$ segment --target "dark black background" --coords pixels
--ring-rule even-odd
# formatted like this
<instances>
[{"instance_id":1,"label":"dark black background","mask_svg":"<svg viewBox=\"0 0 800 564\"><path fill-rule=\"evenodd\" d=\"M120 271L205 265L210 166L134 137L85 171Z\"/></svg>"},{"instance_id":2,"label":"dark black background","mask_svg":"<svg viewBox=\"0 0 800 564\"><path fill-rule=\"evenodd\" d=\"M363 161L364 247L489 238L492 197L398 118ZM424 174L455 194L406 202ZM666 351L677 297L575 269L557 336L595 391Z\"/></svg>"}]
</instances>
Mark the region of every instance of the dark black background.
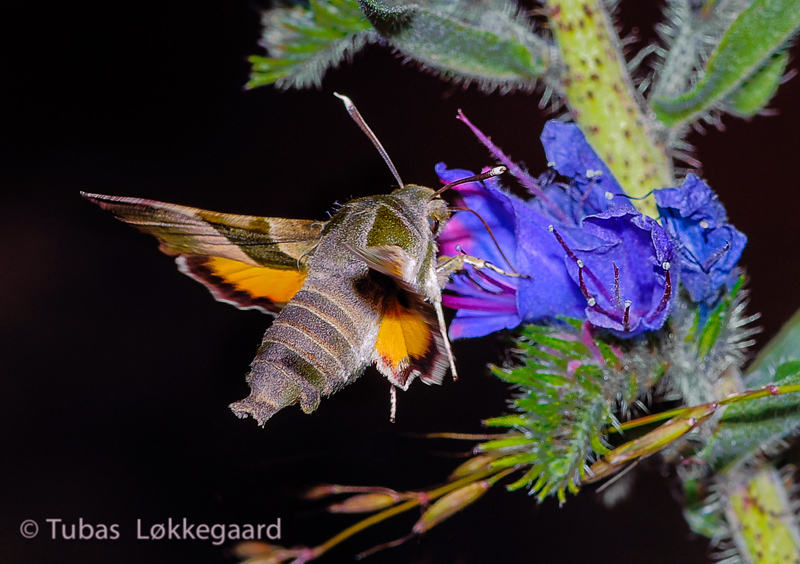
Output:
<instances>
[{"instance_id":1,"label":"dark black background","mask_svg":"<svg viewBox=\"0 0 800 564\"><path fill-rule=\"evenodd\" d=\"M28 4L27 13L6 14L2 54L3 105L0 114L0 442L0 562L233 562L227 548L202 541L136 541L136 519L147 525L185 517L196 523L271 523L281 517L283 545L319 543L354 520L327 515L295 496L303 488L319 482L384 485L400 489L422 488L442 480L457 462L440 454L459 447L407 436L437 430L477 432L480 419L502 413L506 387L488 376L484 364L500 359L502 337L455 343L462 379L432 389L419 384L400 396L397 424L388 423L388 386L372 369L353 386L324 401L313 417L289 407L262 429L232 416L226 405L247 395L244 374L270 318L213 301L204 288L178 273L152 241L78 197L79 190L151 198L235 213L324 219L335 201L388 191L394 179L331 92L350 94L385 145L405 181L436 186L435 162L476 170L492 161L454 115L459 107L512 156L539 172L546 164L537 139L545 120L534 95L487 96L425 76L386 50L374 46L326 77L322 91L242 90L248 74L247 55L258 52L259 6L242 1ZM523 493L497 491L421 539L372 557L368 562L544 562L647 563L707 562L707 542L689 532L672 497L673 481L652 468L637 480L631 499L608 511L589 488L559 509L552 499L539 506ZM691 134L706 177L726 204L733 223L751 237L742 261L752 275L752 311L762 311L763 345L798 306L797 215L800 80L791 80L772 104L781 115L747 122L726 118L726 133ZM122 538L116 541L53 541L45 524L47 518L119 525ZM336 549L325 561L349 562L358 551L405 534L415 518L398 519ZM624 30L638 24L646 34L657 14L623 2ZM17 530L24 519L39 521L39 537L25 541Z\"/></svg>"}]
</instances>

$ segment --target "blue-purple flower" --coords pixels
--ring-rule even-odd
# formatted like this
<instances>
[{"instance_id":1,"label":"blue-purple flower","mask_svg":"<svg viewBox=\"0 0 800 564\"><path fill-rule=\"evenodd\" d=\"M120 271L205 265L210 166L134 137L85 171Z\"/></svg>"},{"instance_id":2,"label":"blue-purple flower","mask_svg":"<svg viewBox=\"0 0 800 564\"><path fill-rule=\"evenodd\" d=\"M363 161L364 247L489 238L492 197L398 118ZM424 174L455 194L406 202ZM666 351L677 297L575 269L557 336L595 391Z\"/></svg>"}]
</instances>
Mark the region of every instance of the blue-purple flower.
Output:
<instances>
[{"instance_id":1,"label":"blue-purple flower","mask_svg":"<svg viewBox=\"0 0 800 564\"><path fill-rule=\"evenodd\" d=\"M463 205L480 215L492 231L494 241L476 214L459 211L448 223L439 240L441 254L452 256L463 252L486 260L507 271L530 274L529 265L535 265L535 284L532 278L507 277L488 270L477 272L470 266L465 273L455 275L443 299L446 306L459 310L450 328L451 338L465 338L482 336L504 328L513 328L523 322L563 315L580 316L585 303L579 290L571 281L563 263L564 252L555 237L546 230L552 220L537 212L524 201L500 189L495 178L482 183L472 182L456 187ZM471 176L472 172L455 169L449 170L441 162L435 169L444 183Z\"/></svg>"},{"instance_id":2,"label":"blue-purple flower","mask_svg":"<svg viewBox=\"0 0 800 564\"><path fill-rule=\"evenodd\" d=\"M667 318L672 300L674 284L670 270L675 257L675 247L661 226L653 219L625 207L616 207L601 213L585 217L581 224L582 232L595 238L583 249L577 243L574 248L564 245L567 252L566 265L571 277L579 286L587 302L584 312L587 320L594 326L609 329L622 336L631 336L661 327Z\"/></svg>"},{"instance_id":3,"label":"blue-purple flower","mask_svg":"<svg viewBox=\"0 0 800 564\"><path fill-rule=\"evenodd\" d=\"M728 280L740 257L747 242L747 237L727 222L727 214L717 197L704 181L690 173L680 187L657 190L654 194L663 225L679 243L681 279L693 302L711 305L718 297L721 289Z\"/></svg>"},{"instance_id":4,"label":"blue-purple flower","mask_svg":"<svg viewBox=\"0 0 800 564\"><path fill-rule=\"evenodd\" d=\"M690 176L680 189L663 190L657 197L663 218L663 225L637 211L576 126L549 121L541 138L551 166L569 182L553 182L553 174L534 179L523 172L464 117L459 116L536 197L528 202L500 190L495 179L456 187L464 206L480 214L494 233L494 241L481 221L469 212L459 211L449 222L440 241L443 255L463 252L486 259L502 269L518 273L525 277L510 277L470 268L452 278L443 303L458 310L450 331L452 338L481 336L525 322L542 321L562 316L586 319L595 327L607 329L624 338L660 328L668 317L681 276L688 276L687 287L694 300L711 299L727 278L744 246L743 236L726 222L724 211L706 185ZM449 170L440 163L436 171L445 183L472 175L466 170Z\"/></svg>"}]
</instances>

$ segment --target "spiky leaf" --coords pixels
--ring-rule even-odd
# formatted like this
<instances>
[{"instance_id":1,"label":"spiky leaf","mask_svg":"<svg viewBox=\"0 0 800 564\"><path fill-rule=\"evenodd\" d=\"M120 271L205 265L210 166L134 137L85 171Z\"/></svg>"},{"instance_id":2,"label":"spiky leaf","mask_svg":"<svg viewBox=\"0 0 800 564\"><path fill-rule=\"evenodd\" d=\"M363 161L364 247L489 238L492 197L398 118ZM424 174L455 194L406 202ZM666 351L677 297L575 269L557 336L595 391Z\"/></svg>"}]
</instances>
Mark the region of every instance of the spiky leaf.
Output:
<instances>
[{"instance_id":1,"label":"spiky leaf","mask_svg":"<svg viewBox=\"0 0 800 564\"><path fill-rule=\"evenodd\" d=\"M717 306L710 314L703 324L697 339L697 359L704 360L711 353L718 344L720 335L724 333L728 327L730 321L732 308L741 298L745 282L745 276L740 276L728 294L723 297ZM700 325L700 311L698 311L696 326ZM695 332L693 329L691 337L694 337Z\"/></svg>"},{"instance_id":2,"label":"spiky leaf","mask_svg":"<svg viewBox=\"0 0 800 564\"><path fill-rule=\"evenodd\" d=\"M484 90L491 90L499 86L502 90L517 88L531 89L536 79L546 72L550 63L550 50L547 42L532 33L530 24L518 15L514 5L503 0L480 2L447 1L410 3L381 0L359 0L364 12L378 33L394 47L426 68L460 82L476 81Z\"/></svg>"},{"instance_id":3,"label":"spiky leaf","mask_svg":"<svg viewBox=\"0 0 800 564\"><path fill-rule=\"evenodd\" d=\"M674 98L658 97L653 100L653 109L659 119L669 127L674 127L696 118L713 109L720 108L725 100L735 96L735 92L749 80L760 81L756 74L769 63L773 55L783 49L800 24L800 3L795 0L755 0L739 16L728 29L709 59L700 79L690 91Z\"/></svg>"},{"instance_id":4,"label":"spiky leaf","mask_svg":"<svg viewBox=\"0 0 800 564\"><path fill-rule=\"evenodd\" d=\"M607 427L615 422L612 412L616 407L631 401L641 393L637 374L650 374L640 359L621 357L605 345L607 356L601 352L600 341L594 339L576 323L569 321L565 324L546 326L529 325L523 328L517 347L521 362L518 366L493 370L496 376L519 387L519 393L513 403L516 414L492 419L485 422L488 426L512 428L508 435L481 445L481 450L495 456L494 467L528 466L527 470L520 479L510 485L510 490L528 486L538 494L539 500L553 493L563 502L567 491L575 492L584 479L587 460L592 456L609 452L605 440Z\"/></svg>"},{"instance_id":5,"label":"spiky leaf","mask_svg":"<svg viewBox=\"0 0 800 564\"><path fill-rule=\"evenodd\" d=\"M375 39L369 23L364 17L356 0L311 0L307 5L281 6L265 11L262 16L263 34L260 44L267 50L268 56L251 56L252 71L247 87L252 88L273 83L280 88L300 88L320 85L322 77L328 68L337 66L343 59L351 56L369 41Z\"/></svg>"},{"instance_id":6,"label":"spiky leaf","mask_svg":"<svg viewBox=\"0 0 800 564\"><path fill-rule=\"evenodd\" d=\"M666 0L664 20L655 27L665 44L664 49L655 50L664 60L655 73L652 96L676 97L691 88L699 79L698 70L702 69L713 51L719 44L725 32L747 6L747 2L733 1L719 1L700 3L683 0Z\"/></svg>"}]
</instances>

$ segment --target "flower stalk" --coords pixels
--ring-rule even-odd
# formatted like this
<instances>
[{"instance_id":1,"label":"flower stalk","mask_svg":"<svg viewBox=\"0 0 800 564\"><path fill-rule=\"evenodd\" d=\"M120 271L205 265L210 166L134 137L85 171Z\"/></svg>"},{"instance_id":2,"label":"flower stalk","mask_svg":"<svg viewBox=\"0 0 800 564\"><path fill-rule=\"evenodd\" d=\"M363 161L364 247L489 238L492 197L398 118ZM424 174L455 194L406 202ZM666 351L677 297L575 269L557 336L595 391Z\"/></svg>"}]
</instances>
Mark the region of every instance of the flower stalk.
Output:
<instances>
[{"instance_id":1,"label":"flower stalk","mask_svg":"<svg viewBox=\"0 0 800 564\"><path fill-rule=\"evenodd\" d=\"M793 562L800 562L800 536L798 532L797 519L787 492L784 481L776 469L767 466L746 479L733 481L729 489L723 497L723 511L736 547L743 562L750 562L759 564Z\"/></svg>"},{"instance_id":2,"label":"flower stalk","mask_svg":"<svg viewBox=\"0 0 800 564\"><path fill-rule=\"evenodd\" d=\"M675 184L670 160L667 156L665 144L659 137L657 124L643 111L646 106L631 80L622 52L622 45L608 13L601 0L553 0L548 3L550 26L563 61L561 85L572 117L584 133L588 142L605 162L626 192L634 198L643 198L634 204L644 213L657 218L655 203L650 195L651 191Z\"/></svg>"}]
</instances>

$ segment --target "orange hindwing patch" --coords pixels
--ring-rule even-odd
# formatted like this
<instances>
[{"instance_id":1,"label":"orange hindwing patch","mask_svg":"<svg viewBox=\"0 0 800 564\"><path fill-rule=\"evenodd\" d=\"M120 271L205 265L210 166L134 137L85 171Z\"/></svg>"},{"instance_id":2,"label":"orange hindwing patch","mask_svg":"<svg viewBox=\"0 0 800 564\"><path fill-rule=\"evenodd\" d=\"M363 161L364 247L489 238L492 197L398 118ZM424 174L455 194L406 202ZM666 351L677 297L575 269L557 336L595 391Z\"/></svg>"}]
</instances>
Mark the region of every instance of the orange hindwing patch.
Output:
<instances>
[{"instance_id":1,"label":"orange hindwing patch","mask_svg":"<svg viewBox=\"0 0 800 564\"><path fill-rule=\"evenodd\" d=\"M204 284L218 300L232 304L242 309L259 309L263 311L276 313L281 310L300 289L305 281L306 275L305 271L290 269L284 269L250 265L242 262L217 256L183 255L177 259L181 271Z\"/></svg>"},{"instance_id":2,"label":"orange hindwing patch","mask_svg":"<svg viewBox=\"0 0 800 564\"><path fill-rule=\"evenodd\" d=\"M421 300L413 306L404 306L398 295L388 295L386 299L376 342L374 360L379 370L394 384L405 390L415 376L419 376L425 383L440 383L446 367L442 351L442 344L432 307ZM416 298L405 293L403 297Z\"/></svg>"}]
</instances>

